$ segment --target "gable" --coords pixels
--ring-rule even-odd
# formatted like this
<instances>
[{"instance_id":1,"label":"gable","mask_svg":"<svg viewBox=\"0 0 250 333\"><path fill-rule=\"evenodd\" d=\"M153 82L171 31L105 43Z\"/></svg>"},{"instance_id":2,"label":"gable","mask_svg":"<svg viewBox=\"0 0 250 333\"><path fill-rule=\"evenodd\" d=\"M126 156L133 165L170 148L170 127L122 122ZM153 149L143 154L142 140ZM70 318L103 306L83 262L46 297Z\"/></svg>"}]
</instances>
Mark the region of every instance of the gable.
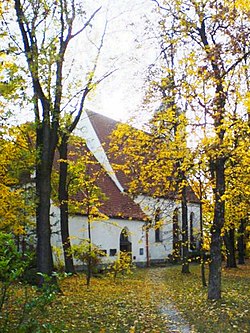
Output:
<instances>
[{"instance_id":1,"label":"gable","mask_svg":"<svg viewBox=\"0 0 250 333\"><path fill-rule=\"evenodd\" d=\"M69 145L68 153L70 161L75 161L81 156L86 156L88 153L88 163L86 166L85 175L91 176L89 177L93 179L93 185L98 187L103 195L100 195L100 199L98 201L97 209L103 214L111 218L118 218L132 220L143 221L147 220L147 216L143 212L138 204L137 205L127 193L121 191L100 162L96 159L94 155L84 143L82 143L76 154L76 148L73 144ZM86 214L86 207L80 203L86 202L86 189L82 187L76 194L71 196L71 199L77 203L76 208L79 204L79 209L73 212L76 214ZM58 155L57 153L54 165L57 170L59 166Z\"/></svg>"},{"instance_id":2,"label":"gable","mask_svg":"<svg viewBox=\"0 0 250 333\"><path fill-rule=\"evenodd\" d=\"M97 113L88 110L86 113L104 149L109 160L111 165L115 163L122 164L126 157L127 156L120 156L115 158L113 155L109 153L109 149L111 141L111 137L112 133L116 128L118 126L119 122ZM130 181L129 177L120 170L116 170L115 173L122 187L126 190L128 189L128 185ZM187 191L187 198L188 202L193 203L201 203L197 197L190 186L188 186ZM169 192L166 197L167 199L178 200L178 196L174 193ZM154 189L152 186L150 195L154 195Z\"/></svg>"}]
</instances>

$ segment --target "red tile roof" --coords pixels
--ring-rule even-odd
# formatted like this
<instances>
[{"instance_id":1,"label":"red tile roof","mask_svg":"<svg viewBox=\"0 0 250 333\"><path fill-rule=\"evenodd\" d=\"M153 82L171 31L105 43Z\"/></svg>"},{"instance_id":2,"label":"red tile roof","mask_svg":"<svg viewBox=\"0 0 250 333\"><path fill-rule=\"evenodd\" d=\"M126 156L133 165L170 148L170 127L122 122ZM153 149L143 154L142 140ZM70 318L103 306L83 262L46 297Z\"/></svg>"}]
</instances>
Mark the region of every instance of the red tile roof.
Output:
<instances>
[{"instance_id":1,"label":"red tile roof","mask_svg":"<svg viewBox=\"0 0 250 333\"><path fill-rule=\"evenodd\" d=\"M118 188L99 162L96 159L86 146L82 145L81 148L81 153L84 157L84 154L90 154L91 163L87 169L88 174L92 176L97 175L95 180L95 184L101 191L105 198L100 198L100 207L98 207L99 211L104 214L111 218L132 219L130 220L147 221L147 216L143 212L138 204L136 204L130 196L126 193L122 193ZM71 198L80 202L84 200L84 187L81 191ZM77 159L77 155L73 154L75 150L75 146L70 146L69 150L71 153L69 158L73 160ZM85 212L80 212L83 214Z\"/></svg>"},{"instance_id":2,"label":"red tile roof","mask_svg":"<svg viewBox=\"0 0 250 333\"><path fill-rule=\"evenodd\" d=\"M132 200L127 193L122 193L108 175L105 172L104 176L97 180L97 184L105 195L106 195L107 199L102 202L103 204L100 208L101 212L110 217L138 220L147 220L146 215L142 211L139 205Z\"/></svg>"},{"instance_id":3,"label":"red tile roof","mask_svg":"<svg viewBox=\"0 0 250 333\"><path fill-rule=\"evenodd\" d=\"M100 114L96 113L91 110L86 111L88 116L97 135L107 154L111 163L117 162L122 163L123 161L121 155L118 160L113 158L112 154L108 154L108 149L110 144L111 138L110 138L112 133L116 128L119 122ZM121 171L116 171L116 175L121 184L125 190L128 188L129 178ZM199 203L199 200L191 188L192 187L188 187L188 202ZM172 193L169 193L168 198L172 199L177 196Z\"/></svg>"}]
</instances>

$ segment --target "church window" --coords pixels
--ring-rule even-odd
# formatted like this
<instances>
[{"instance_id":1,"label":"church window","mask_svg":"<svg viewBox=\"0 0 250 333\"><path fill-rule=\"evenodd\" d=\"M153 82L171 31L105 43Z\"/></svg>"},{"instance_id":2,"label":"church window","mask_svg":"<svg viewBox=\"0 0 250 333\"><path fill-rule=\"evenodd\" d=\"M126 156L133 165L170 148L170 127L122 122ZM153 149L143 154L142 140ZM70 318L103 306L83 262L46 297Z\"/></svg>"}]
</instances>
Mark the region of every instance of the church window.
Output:
<instances>
[{"instance_id":1,"label":"church window","mask_svg":"<svg viewBox=\"0 0 250 333\"><path fill-rule=\"evenodd\" d=\"M190 214L190 248L191 250L195 250L196 247L194 235L194 214L192 211Z\"/></svg>"},{"instance_id":2,"label":"church window","mask_svg":"<svg viewBox=\"0 0 250 333\"><path fill-rule=\"evenodd\" d=\"M115 256L117 252L117 249L110 249L109 253L110 251L109 255L110 253L110 256Z\"/></svg>"},{"instance_id":3,"label":"church window","mask_svg":"<svg viewBox=\"0 0 250 333\"><path fill-rule=\"evenodd\" d=\"M160 210L161 209L157 208L155 214L155 242L160 242L162 241L161 237L161 233L160 218Z\"/></svg>"}]
</instances>

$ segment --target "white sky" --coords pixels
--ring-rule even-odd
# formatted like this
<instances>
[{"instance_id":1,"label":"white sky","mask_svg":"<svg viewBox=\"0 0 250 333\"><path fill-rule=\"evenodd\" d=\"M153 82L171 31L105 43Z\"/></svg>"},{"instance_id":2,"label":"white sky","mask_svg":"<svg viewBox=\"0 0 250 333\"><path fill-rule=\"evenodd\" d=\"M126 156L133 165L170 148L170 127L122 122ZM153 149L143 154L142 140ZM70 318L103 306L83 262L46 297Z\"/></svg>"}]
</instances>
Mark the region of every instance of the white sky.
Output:
<instances>
[{"instance_id":1,"label":"white sky","mask_svg":"<svg viewBox=\"0 0 250 333\"><path fill-rule=\"evenodd\" d=\"M115 67L119 69L107 79L101 83L85 106L96 112L101 113L118 120L127 120L131 115L140 105L144 93L143 86L143 82L148 65L155 61L157 54L156 50L151 46L151 42L143 37L145 25L145 17L152 17L152 10L156 5L150 0L110 0L110 8L109 17L114 17L109 23L107 36L105 40L105 45L103 52L106 56L106 63L111 58L116 58ZM100 20L100 26L102 25Z\"/></svg>"},{"instance_id":2,"label":"white sky","mask_svg":"<svg viewBox=\"0 0 250 333\"><path fill-rule=\"evenodd\" d=\"M145 22L146 18L150 18L153 23L152 12L156 5L150 0L96 0L94 1L85 2L90 6L89 13L92 13L101 4L102 8L93 21L93 34L89 37L98 43L105 23L105 18L108 17L109 21L103 49L99 60L97 76L116 68L116 72L102 82L89 97L84 107L118 120L127 120L140 107L145 90L143 84L148 65L155 61L158 54L156 49L152 45L151 40L146 36L144 36ZM88 63L88 59L93 59L93 50L86 49L86 32L82 37L77 39L77 43L72 45L68 55L70 60L73 56L79 63L76 70L78 75L86 75L87 70L93 68ZM34 116L33 111L17 106L16 116L14 121L23 122L28 120L32 120Z\"/></svg>"}]
</instances>

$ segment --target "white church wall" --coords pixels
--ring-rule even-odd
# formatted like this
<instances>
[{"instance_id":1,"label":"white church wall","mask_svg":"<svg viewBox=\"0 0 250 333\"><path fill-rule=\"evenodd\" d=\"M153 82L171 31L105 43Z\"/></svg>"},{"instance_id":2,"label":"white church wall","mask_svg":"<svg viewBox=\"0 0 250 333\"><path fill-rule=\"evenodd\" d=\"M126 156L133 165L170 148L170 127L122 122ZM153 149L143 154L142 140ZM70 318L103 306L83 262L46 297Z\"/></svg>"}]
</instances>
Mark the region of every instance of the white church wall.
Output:
<instances>
[{"instance_id":1,"label":"white church wall","mask_svg":"<svg viewBox=\"0 0 250 333\"><path fill-rule=\"evenodd\" d=\"M190 227L191 221L191 214L193 214L193 235L195 240L196 246L197 249L199 247L200 235L200 205L195 203L189 203L188 206L188 216L189 234L189 241L191 241L190 236L191 235L190 233L191 225Z\"/></svg>"},{"instance_id":2,"label":"white church wall","mask_svg":"<svg viewBox=\"0 0 250 333\"><path fill-rule=\"evenodd\" d=\"M140 263L144 263L147 261L146 256L146 240L143 221L135 221L119 219L112 219L91 222L91 235L92 243L98 246L107 253L107 257L103 257L103 263L108 263L116 260L120 249L120 234L125 227L128 232L128 238L132 245L132 256L133 262ZM87 218L86 216L75 215L70 217L69 222L69 230L72 244L78 244L83 239L88 239ZM61 237L59 230L59 223L55 223L59 220L59 211L57 207L52 207L52 224L54 224L52 235L52 245L62 248Z\"/></svg>"},{"instance_id":3,"label":"white church wall","mask_svg":"<svg viewBox=\"0 0 250 333\"><path fill-rule=\"evenodd\" d=\"M141 208L144 212L152 221L152 227L149 232L149 250L150 260L155 261L166 260L168 256L172 253L173 249L173 221L174 211L177 207L178 211L178 215L179 227L181 230L181 206L180 202L168 199L158 198L154 198L142 195L140 195L134 201L139 204ZM188 215L189 237L190 241L190 220L191 212L193 215L193 234L198 243L200 228L199 220L200 212L199 204L195 203L188 203ZM162 222L160 229L160 240L156 241L155 231L154 227L155 223L155 216L157 211L159 212L160 218Z\"/></svg>"},{"instance_id":4,"label":"white church wall","mask_svg":"<svg viewBox=\"0 0 250 333\"><path fill-rule=\"evenodd\" d=\"M172 233L173 227L172 225L174 208L179 208L179 204L172 200L160 198L154 198L146 196L140 195L134 200L139 204L141 208L144 212L152 221L152 227L149 231L149 255L151 261L161 261L166 260L168 256L172 253L173 246L172 241ZM155 218L158 211L161 227L160 225L158 240L156 237L155 222Z\"/></svg>"},{"instance_id":5,"label":"white church wall","mask_svg":"<svg viewBox=\"0 0 250 333\"><path fill-rule=\"evenodd\" d=\"M134 262L142 264L147 262L146 251L146 237L144 229L145 222L129 220L117 219L112 218L104 221L96 221L91 223L91 233L92 243L98 246L107 253L107 257L103 257L103 263L109 263L115 261L120 248L120 237L121 231L125 228L128 230L129 240L132 244L132 257ZM152 228L149 229L148 239L149 259L151 262L156 261L162 261L166 260L173 250L173 216L175 208L178 208L178 216L179 226L181 229L181 208L179 203L164 199L156 199L143 196L139 196L135 201L140 204L142 209L152 220ZM74 215L70 217L69 224L69 228L72 244L77 244L82 239L88 239L87 226L87 216ZM61 240L59 218L59 209L52 205L52 224L54 224L52 236L52 246L62 247ZM189 240L190 240L190 215L193 214L193 234L198 245L199 227L199 204L189 203L188 208ZM162 223L159 234L159 240L156 239L154 224L154 218L156 209L160 208L160 219Z\"/></svg>"}]
</instances>

